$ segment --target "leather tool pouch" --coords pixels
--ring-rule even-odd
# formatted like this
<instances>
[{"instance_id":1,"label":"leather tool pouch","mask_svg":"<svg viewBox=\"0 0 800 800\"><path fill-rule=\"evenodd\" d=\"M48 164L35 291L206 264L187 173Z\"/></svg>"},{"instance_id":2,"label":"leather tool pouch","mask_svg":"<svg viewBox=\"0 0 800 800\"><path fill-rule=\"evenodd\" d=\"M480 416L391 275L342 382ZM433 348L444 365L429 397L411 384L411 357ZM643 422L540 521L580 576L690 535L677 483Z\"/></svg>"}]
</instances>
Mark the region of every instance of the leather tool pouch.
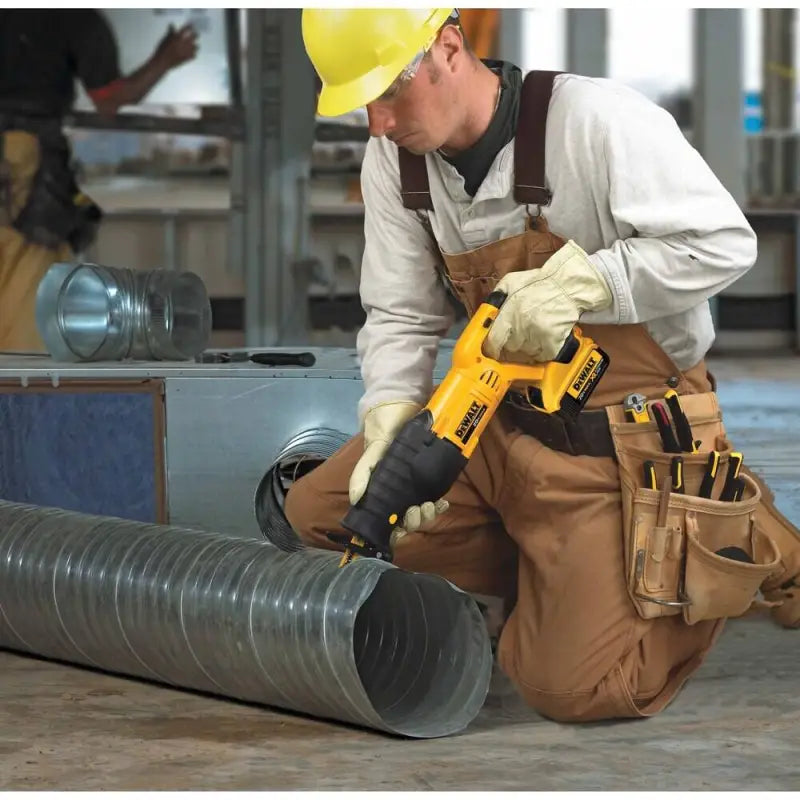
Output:
<instances>
[{"instance_id":1,"label":"leather tool pouch","mask_svg":"<svg viewBox=\"0 0 800 800\"><path fill-rule=\"evenodd\" d=\"M40 137L40 166L34 178L28 201L12 225L30 242L53 250L65 242L76 252L84 250L94 240L102 215L100 208L79 191L69 160L69 149L65 139L60 136Z\"/></svg>"},{"instance_id":2,"label":"leather tool pouch","mask_svg":"<svg viewBox=\"0 0 800 800\"><path fill-rule=\"evenodd\" d=\"M606 408L620 470L625 568L628 592L638 614L645 619L681 614L688 625L707 620L741 616L759 602L755 599L762 581L779 567L780 554L774 542L756 526L755 511L762 495L756 483L742 472L746 487L740 500L733 502L716 499L723 484L732 447L726 436L715 393L682 396L680 399L696 439L702 440L697 454L682 453L685 494L671 492L670 461L675 454L664 453L656 424L627 422L621 405ZM712 498L697 497L710 450L720 451L720 462ZM644 461L654 462L658 489L654 490L644 485Z\"/></svg>"}]
</instances>

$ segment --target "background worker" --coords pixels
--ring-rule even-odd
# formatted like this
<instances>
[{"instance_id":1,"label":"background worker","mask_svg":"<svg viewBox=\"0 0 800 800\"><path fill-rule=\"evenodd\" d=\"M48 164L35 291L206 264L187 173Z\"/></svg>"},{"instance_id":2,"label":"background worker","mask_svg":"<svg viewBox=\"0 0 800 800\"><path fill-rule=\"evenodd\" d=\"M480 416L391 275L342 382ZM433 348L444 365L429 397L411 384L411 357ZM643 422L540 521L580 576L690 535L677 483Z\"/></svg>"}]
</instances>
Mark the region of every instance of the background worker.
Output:
<instances>
[{"instance_id":1,"label":"background worker","mask_svg":"<svg viewBox=\"0 0 800 800\"><path fill-rule=\"evenodd\" d=\"M0 351L38 351L44 348L35 326L35 293L41 278L54 261L66 259L92 242L101 216L100 209L79 191L70 163L70 147L61 130L61 117L71 109L75 98L75 79L79 79L99 112L113 116L121 106L138 103L172 69L194 58L197 51L196 33L189 25L175 32L171 26L150 57L141 67L125 77L120 74L118 48L111 29L101 12L93 10L43 9L0 10Z\"/></svg>"},{"instance_id":2,"label":"background worker","mask_svg":"<svg viewBox=\"0 0 800 800\"><path fill-rule=\"evenodd\" d=\"M551 718L570 721L651 715L663 709L701 662L723 628L721 613L689 624L678 610L648 619L638 612L626 585L623 502L627 496L605 407L616 408L633 391L657 399L673 388L707 421L703 436L707 450L725 439L704 357L715 336L707 300L748 271L756 257L756 239L737 205L665 111L624 85L572 75L555 76L550 94L521 103L523 76L512 63L480 61L470 52L452 9L327 10L305 10L302 29L309 55L323 82L318 113L335 116L366 104L371 134L362 169L366 238L360 290L367 320L357 339L365 390L358 409L364 431L291 488L285 514L304 541L329 548L328 531L341 532L340 520L366 489L369 475L400 428L429 399L436 348L452 321L445 286L471 313L495 286L509 294L486 340L486 354L508 360L552 360L576 323L610 355L611 366L575 425L525 407L511 397L488 427L461 477L443 500L408 510L396 541L395 562L403 568L440 574L471 593L508 596L515 604L499 638L498 661L530 705ZM786 590L800 570L800 536L765 497L756 514L761 527L778 546L782 558L761 587L767 597L784 603L772 612L783 625L800 626L800 597Z\"/></svg>"}]
</instances>

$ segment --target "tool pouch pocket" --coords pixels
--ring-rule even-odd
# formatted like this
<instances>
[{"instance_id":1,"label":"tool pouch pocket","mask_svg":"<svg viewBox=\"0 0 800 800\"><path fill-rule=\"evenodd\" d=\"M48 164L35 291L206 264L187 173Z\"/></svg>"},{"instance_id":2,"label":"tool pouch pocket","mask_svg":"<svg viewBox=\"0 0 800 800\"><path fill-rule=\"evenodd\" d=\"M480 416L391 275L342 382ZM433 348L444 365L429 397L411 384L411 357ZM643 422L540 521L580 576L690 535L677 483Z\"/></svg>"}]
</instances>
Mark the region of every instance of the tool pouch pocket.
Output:
<instances>
[{"instance_id":1,"label":"tool pouch pocket","mask_svg":"<svg viewBox=\"0 0 800 800\"><path fill-rule=\"evenodd\" d=\"M639 615L645 619L681 614L688 624L711 619L740 616L750 609L765 578L779 567L779 556L775 543L755 525L755 512L761 496L758 485L746 475L742 475L746 488L736 503L697 496L710 449L720 451L720 473L724 476L732 446L727 439L714 393L681 397L682 403L696 438L701 440L700 453L682 453L685 494L670 491L670 462L674 454L664 453L655 423L626 423L622 407L607 408L620 471L625 565L628 594ZM653 461L658 488L654 490L644 485L643 462Z\"/></svg>"},{"instance_id":2,"label":"tool pouch pocket","mask_svg":"<svg viewBox=\"0 0 800 800\"><path fill-rule=\"evenodd\" d=\"M69 160L70 156L67 142L62 136L40 139L40 165L34 177L28 200L17 217L13 221L14 227L31 243L53 249L67 242L74 252L80 252L90 245L95 238L102 215L100 208L79 190Z\"/></svg>"},{"instance_id":3,"label":"tool pouch pocket","mask_svg":"<svg viewBox=\"0 0 800 800\"><path fill-rule=\"evenodd\" d=\"M690 605L683 606L683 615L686 622L692 624L703 620L742 616L754 604L759 588L766 578L779 567L780 555L774 542L757 527L754 517L756 506L760 500L760 492L757 486L749 477L745 477L746 490L742 500L734 504L711 500L705 501L716 506L748 505L747 511L730 519L720 515L713 509L704 515L699 509L686 510L686 548L683 592Z\"/></svg>"}]
</instances>

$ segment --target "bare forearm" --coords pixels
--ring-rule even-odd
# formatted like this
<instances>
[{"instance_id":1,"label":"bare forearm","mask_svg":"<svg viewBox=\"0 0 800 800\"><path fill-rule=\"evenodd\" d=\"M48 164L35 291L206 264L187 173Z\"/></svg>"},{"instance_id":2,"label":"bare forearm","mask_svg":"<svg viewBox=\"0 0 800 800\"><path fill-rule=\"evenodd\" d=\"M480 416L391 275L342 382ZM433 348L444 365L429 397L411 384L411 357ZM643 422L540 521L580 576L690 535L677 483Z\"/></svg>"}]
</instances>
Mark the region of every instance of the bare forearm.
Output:
<instances>
[{"instance_id":1,"label":"bare forearm","mask_svg":"<svg viewBox=\"0 0 800 800\"><path fill-rule=\"evenodd\" d=\"M169 65L161 59L154 55L140 67L130 74L114 82L104 91L93 93L92 98L98 110L103 114L115 114L121 106L136 104L141 101L164 76L170 69Z\"/></svg>"},{"instance_id":2,"label":"bare forearm","mask_svg":"<svg viewBox=\"0 0 800 800\"><path fill-rule=\"evenodd\" d=\"M134 72L122 79L120 90L121 105L135 104L142 100L170 69L168 64L153 56Z\"/></svg>"},{"instance_id":3,"label":"bare forearm","mask_svg":"<svg viewBox=\"0 0 800 800\"><path fill-rule=\"evenodd\" d=\"M145 98L151 90L169 71L194 58L197 51L197 34L191 25L186 25L176 32L171 25L156 48L152 56L139 68L127 76L115 81L109 85L90 93L91 98L101 114L114 115L121 106L135 104Z\"/></svg>"}]
</instances>

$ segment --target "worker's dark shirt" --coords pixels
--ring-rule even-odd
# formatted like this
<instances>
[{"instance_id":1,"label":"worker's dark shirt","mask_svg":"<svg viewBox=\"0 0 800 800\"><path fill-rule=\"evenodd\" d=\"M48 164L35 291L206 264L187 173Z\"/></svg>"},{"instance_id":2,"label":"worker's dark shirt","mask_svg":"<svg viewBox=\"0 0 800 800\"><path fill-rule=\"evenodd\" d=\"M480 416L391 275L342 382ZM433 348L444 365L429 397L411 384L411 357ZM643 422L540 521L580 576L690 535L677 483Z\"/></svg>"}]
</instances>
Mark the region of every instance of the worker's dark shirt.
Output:
<instances>
[{"instance_id":1,"label":"worker's dark shirt","mask_svg":"<svg viewBox=\"0 0 800 800\"><path fill-rule=\"evenodd\" d=\"M523 80L521 70L510 62L486 60L482 62L500 76L502 89L497 108L487 130L479 140L468 149L453 156L442 156L454 166L464 179L465 190L470 196L474 196L487 174L499 151L513 139L516 131Z\"/></svg>"},{"instance_id":2,"label":"worker's dark shirt","mask_svg":"<svg viewBox=\"0 0 800 800\"><path fill-rule=\"evenodd\" d=\"M121 77L118 62L118 50L110 25L99 11L88 9L50 9L46 10L24 9L0 10L0 113L52 117L60 117L71 109L75 98L75 78L79 79L88 93L101 89Z\"/></svg>"}]
</instances>

